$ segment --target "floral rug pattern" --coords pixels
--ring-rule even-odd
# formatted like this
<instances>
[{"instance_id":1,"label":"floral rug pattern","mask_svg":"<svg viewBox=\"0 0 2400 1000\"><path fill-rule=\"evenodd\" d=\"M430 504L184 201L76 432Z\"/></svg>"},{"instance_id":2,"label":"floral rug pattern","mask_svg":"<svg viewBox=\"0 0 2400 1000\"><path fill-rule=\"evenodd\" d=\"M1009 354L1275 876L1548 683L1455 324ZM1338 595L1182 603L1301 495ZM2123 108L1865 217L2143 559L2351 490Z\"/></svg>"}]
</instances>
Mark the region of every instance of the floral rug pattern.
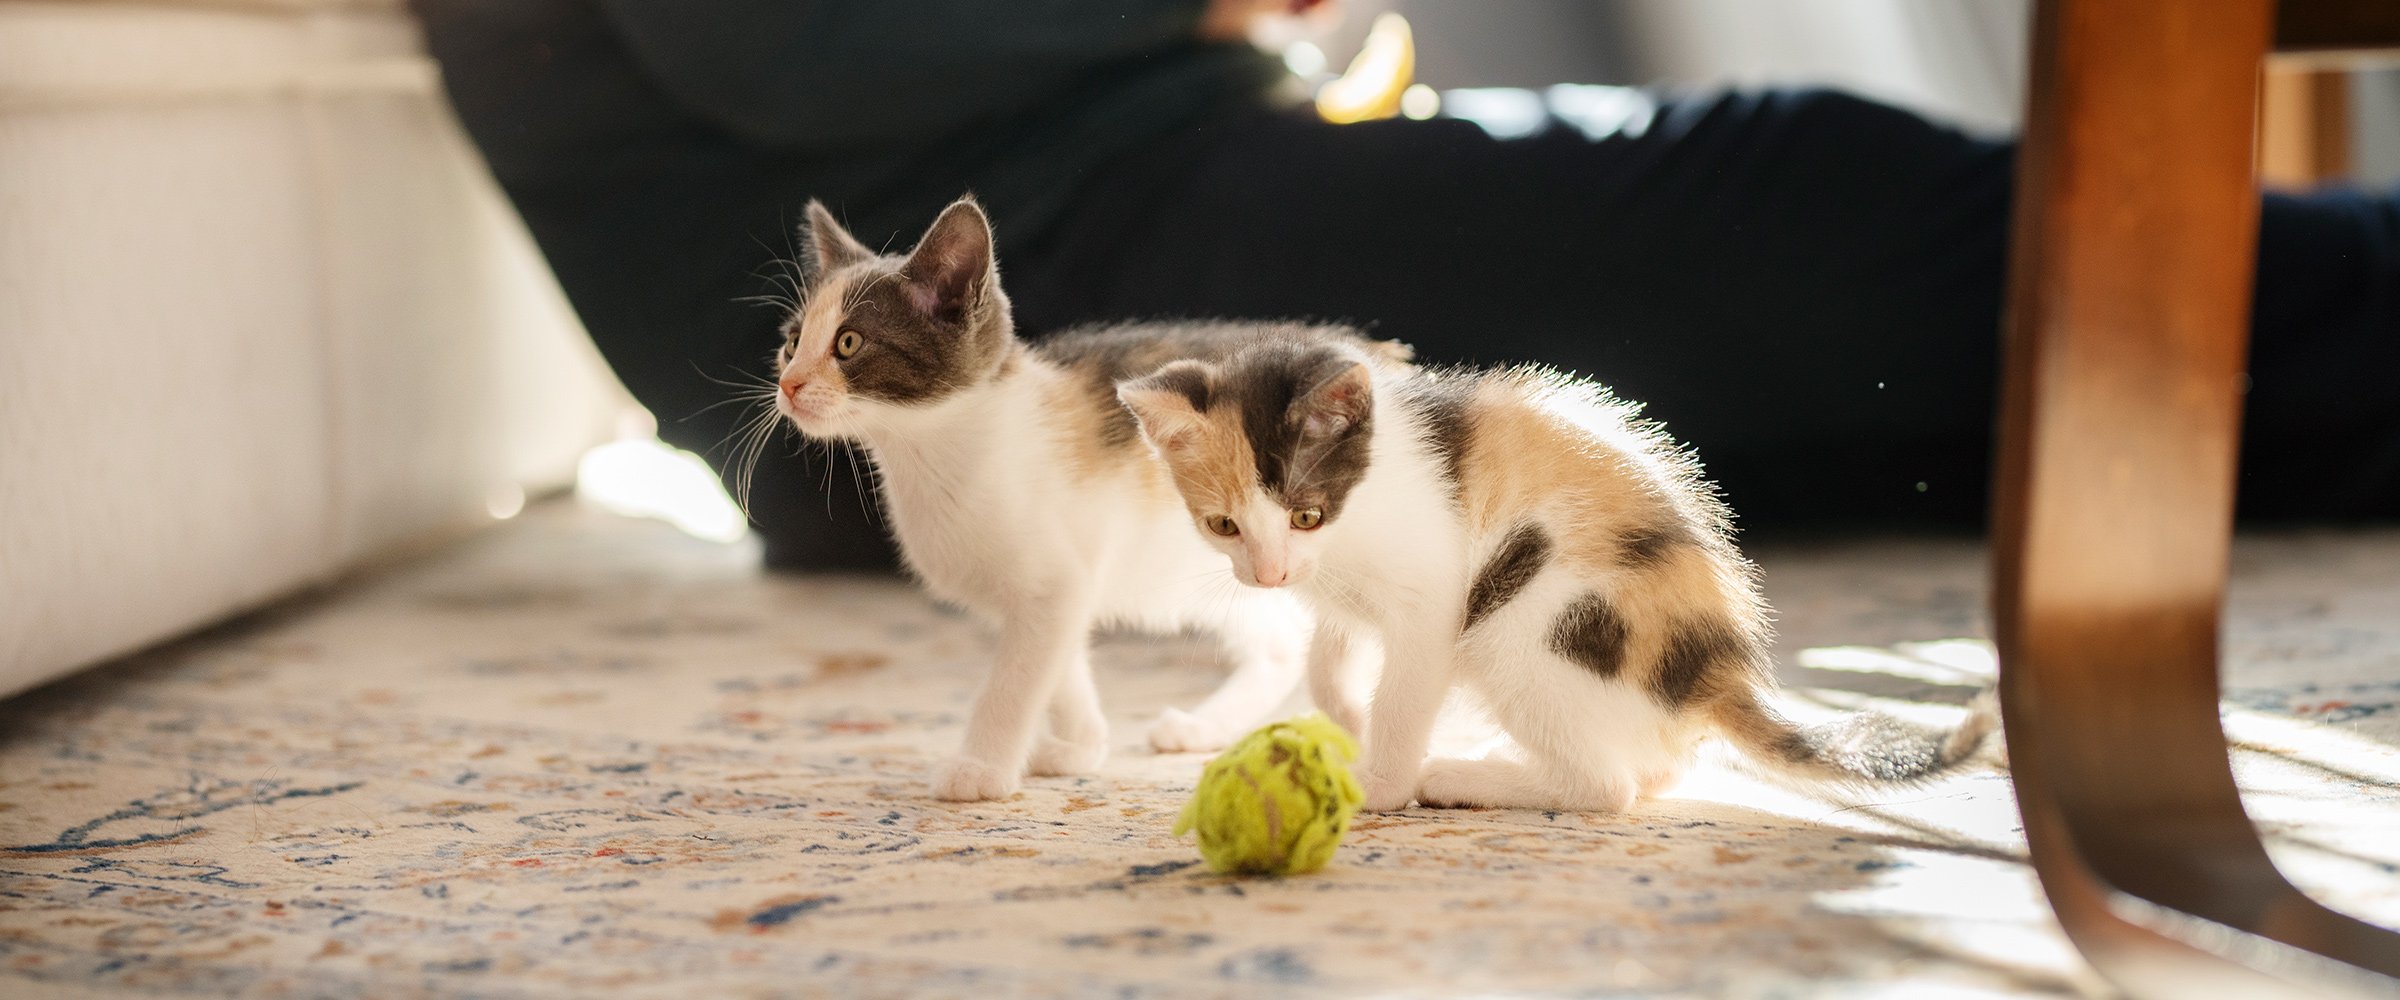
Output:
<instances>
[{"instance_id":1,"label":"floral rug pattern","mask_svg":"<svg viewBox=\"0 0 2400 1000\"><path fill-rule=\"evenodd\" d=\"M1105 637L1096 656L1119 750L1098 776L1032 779L1014 800L958 806L924 795L927 768L954 744L988 644L979 629L896 581L763 576L752 548L694 541L660 525L553 503L450 549L0 704L0 996L206 995L281 997L1148 997L1404 995L1968 996L2072 993L2095 983L2056 930L2025 864L2005 777L1987 770L1879 801L1820 799L1760 784L1716 764L1627 815L1425 810L1363 818L1328 871L1285 881L1217 878L1169 830L1203 758L1147 751L1143 723L1163 705L1194 702L1218 677L1203 645L1187 639ZM2251 805L2293 878L2342 908L2389 926L2400 916L2400 610L2400 533L2247 538L2240 547L2228 645L2227 719ZM1922 541L1759 553L1785 633L1781 654L1797 712L1863 705L1944 718L1989 676L1980 554L1968 543ZM1467 706L1443 730L1451 752L1490 736Z\"/></svg>"}]
</instances>

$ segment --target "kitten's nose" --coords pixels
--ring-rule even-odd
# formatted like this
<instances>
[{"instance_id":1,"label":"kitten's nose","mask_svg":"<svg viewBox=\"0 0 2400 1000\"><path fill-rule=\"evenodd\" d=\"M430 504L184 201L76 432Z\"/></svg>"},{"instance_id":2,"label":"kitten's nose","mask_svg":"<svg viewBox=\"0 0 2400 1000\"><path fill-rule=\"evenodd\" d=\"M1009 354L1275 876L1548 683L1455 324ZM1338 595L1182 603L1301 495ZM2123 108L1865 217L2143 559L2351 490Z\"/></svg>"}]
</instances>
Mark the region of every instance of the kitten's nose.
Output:
<instances>
[{"instance_id":1,"label":"kitten's nose","mask_svg":"<svg viewBox=\"0 0 2400 1000\"><path fill-rule=\"evenodd\" d=\"M796 403L798 395L806 388L805 380L787 380L780 382L781 391L788 400Z\"/></svg>"},{"instance_id":2,"label":"kitten's nose","mask_svg":"<svg viewBox=\"0 0 2400 1000\"><path fill-rule=\"evenodd\" d=\"M1288 570L1279 567L1270 570L1262 569L1254 572L1254 578L1259 585L1267 587L1280 587L1288 580Z\"/></svg>"}]
</instances>

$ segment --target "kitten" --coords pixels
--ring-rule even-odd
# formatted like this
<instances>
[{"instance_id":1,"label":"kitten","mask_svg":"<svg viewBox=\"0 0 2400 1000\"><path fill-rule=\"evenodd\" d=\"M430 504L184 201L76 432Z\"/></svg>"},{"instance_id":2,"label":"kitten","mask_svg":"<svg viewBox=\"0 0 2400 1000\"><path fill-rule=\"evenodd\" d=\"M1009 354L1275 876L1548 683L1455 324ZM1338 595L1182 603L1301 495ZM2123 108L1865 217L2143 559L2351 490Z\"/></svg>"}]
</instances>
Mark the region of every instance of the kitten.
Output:
<instances>
[{"instance_id":1,"label":"kitten","mask_svg":"<svg viewBox=\"0 0 2400 1000\"><path fill-rule=\"evenodd\" d=\"M1346 345L1364 356L1405 357L1404 346L1371 342L1342 328L1220 323L1131 324L1066 332L1032 346L1018 340L997 271L989 222L972 198L948 206L907 256L879 255L859 243L817 202L807 207L808 286L778 356L777 411L810 439L857 442L874 463L879 494L906 563L932 592L998 624L998 656L970 711L964 747L933 774L932 793L952 801L1001 798L1015 792L1024 774L1088 773L1106 757L1106 727L1087 661L1088 634L1098 624L1215 630L1234 669L1224 686L1191 712L1167 709L1149 733L1153 746L1168 751L1217 749L1279 703L1299 680L1312 618L1290 593L1244 589L1223 580L1220 559L1187 526L1175 491L1115 396L1115 382L1178 358L1221 358L1260 338ZM1315 655L1350 659L1351 649L1329 638Z\"/></svg>"},{"instance_id":2,"label":"kitten","mask_svg":"<svg viewBox=\"0 0 2400 1000\"><path fill-rule=\"evenodd\" d=\"M1461 805L1617 811L1678 778L1705 733L1719 733L1755 760L1787 775L1840 782L1914 782L1972 755L1995 722L1987 708L1947 732L1867 713L1827 726L1799 727L1773 711L1769 613L1755 586L1755 570L1730 543L1728 516L1688 455L1601 388L1541 369L1426 371L1396 368L1339 344L1264 344L1219 361L1183 360L1120 386L1120 395L1171 469L1199 533L1226 555L1241 583L1300 591L1321 614L1320 626L1380 637L1386 667L1374 692L1361 775L1370 809ZM1434 716L1453 682L1476 690L1515 742L1515 757L1425 761ZM1313 678L1321 699L1332 699L1340 681Z\"/></svg>"}]
</instances>

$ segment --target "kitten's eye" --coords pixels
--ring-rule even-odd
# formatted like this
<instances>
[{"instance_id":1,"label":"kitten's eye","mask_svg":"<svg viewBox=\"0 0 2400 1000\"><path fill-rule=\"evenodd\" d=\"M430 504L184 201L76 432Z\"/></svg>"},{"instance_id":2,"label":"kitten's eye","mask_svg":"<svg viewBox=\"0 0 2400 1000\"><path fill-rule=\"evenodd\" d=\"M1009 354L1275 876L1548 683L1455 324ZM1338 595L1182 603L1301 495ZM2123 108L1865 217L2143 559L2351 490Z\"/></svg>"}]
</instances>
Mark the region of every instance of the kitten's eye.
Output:
<instances>
[{"instance_id":1,"label":"kitten's eye","mask_svg":"<svg viewBox=\"0 0 2400 1000\"><path fill-rule=\"evenodd\" d=\"M1290 522L1293 527L1300 530L1311 530L1317 527L1323 522L1322 509L1313 507L1291 512Z\"/></svg>"},{"instance_id":2,"label":"kitten's eye","mask_svg":"<svg viewBox=\"0 0 2400 1000\"><path fill-rule=\"evenodd\" d=\"M1240 530L1237 524L1229 517L1222 515L1212 515L1204 519L1204 523L1210 531L1220 536L1232 537L1239 534Z\"/></svg>"},{"instance_id":3,"label":"kitten's eye","mask_svg":"<svg viewBox=\"0 0 2400 1000\"><path fill-rule=\"evenodd\" d=\"M847 359L856 354L863 344L863 336L854 329L845 328L838 331L834 346L834 354L837 359Z\"/></svg>"}]
</instances>

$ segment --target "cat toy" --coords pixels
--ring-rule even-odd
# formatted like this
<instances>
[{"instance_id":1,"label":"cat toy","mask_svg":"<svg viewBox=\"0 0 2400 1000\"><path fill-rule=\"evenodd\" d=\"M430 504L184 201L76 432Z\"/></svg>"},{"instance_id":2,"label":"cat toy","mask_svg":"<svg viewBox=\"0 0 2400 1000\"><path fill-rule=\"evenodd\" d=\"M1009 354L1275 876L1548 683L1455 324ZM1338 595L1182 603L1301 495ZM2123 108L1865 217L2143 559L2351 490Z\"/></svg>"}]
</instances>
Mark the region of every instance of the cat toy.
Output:
<instances>
[{"instance_id":1,"label":"cat toy","mask_svg":"<svg viewBox=\"0 0 2400 1000\"><path fill-rule=\"evenodd\" d=\"M1349 767L1359 751L1351 736L1328 718L1314 713L1292 720L1269 724L1241 738L1206 766L1193 795L1174 826L1174 835L1196 832L1200 853L1212 870L1223 874L1288 875L1317 871L1332 858L1364 796Z\"/></svg>"}]
</instances>

